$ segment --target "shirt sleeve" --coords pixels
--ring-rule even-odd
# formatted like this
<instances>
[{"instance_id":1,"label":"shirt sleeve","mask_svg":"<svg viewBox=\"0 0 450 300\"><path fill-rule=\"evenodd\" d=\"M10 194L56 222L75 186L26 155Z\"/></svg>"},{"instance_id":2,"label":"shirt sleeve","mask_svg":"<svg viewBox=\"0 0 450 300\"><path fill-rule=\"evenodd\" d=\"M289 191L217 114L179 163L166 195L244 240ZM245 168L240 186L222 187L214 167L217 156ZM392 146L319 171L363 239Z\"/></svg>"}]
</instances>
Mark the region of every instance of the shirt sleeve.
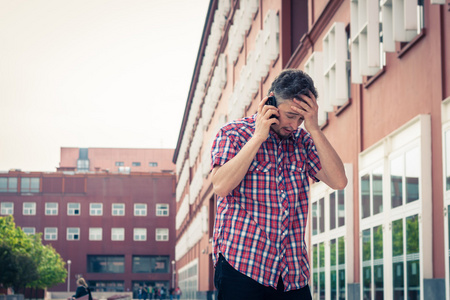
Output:
<instances>
[{"instance_id":1,"label":"shirt sleeve","mask_svg":"<svg viewBox=\"0 0 450 300\"><path fill-rule=\"evenodd\" d=\"M221 166L231 159L236 155L236 148L233 140L223 127L217 134L212 146L211 153L211 170L217 166Z\"/></svg>"},{"instance_id":2,"label":"shirt sleeve","mask_svg":"<svg viewBox=\"0 0 450 300\"><path fill-rule=\"evenodd\" d=\"M307 152L308 159L307 170L309 177L311 178L316 182L320 181L315 175L322 169L320 160L317 151L316 147L311 137L308 135L306 139L305 147Z\"/></svg>"}]
</instances>

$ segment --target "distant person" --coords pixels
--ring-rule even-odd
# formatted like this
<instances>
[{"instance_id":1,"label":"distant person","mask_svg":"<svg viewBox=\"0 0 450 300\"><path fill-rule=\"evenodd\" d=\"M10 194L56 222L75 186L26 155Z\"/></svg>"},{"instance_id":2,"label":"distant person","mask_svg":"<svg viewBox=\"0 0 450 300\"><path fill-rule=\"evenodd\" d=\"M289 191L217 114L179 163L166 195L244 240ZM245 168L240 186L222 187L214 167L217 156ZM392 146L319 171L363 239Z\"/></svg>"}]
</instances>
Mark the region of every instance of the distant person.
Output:
<instances>
[{"instance_id":1,"label":"distant person","mask_svg":"<svg viewBox=\"0 0 450 300\"><path fill-rule=\"evenodd\" d=\"M84 278L79 278L77 281L78 288L77 286L76 292L72 297L72 299L74 299L82 297L86 295L89 295L89 300L92 300L92 297L91 292Z\"/></svg>"},{"instance_id":2,"label":"distant person","mask_svg":"<svg viewBox=\"0 0 450 300\"><path fill-rule=\"evenodd\" d=\"M148 295L150 300L153 298L153 288L150 284L147 288Z\"/></svg>"},{"instance_id":3,"label":"distant person","mask_svg":"<svg viewBox=\"0 0 450 300\"><path fill-rule=\"evenodd\" d=\"M179 286L176 287L178 288L176 288L174 293L176 297L176 299L180 299L181 294L182 294L181 290Z\"/></svg>"},{"instance_id":4,"label":"distant person","mask_svg":"<svg viewBox=\"0 0 450 300\"><path fill-rule=\"evenodd\" d=\"M148 295L148 288L146 284L144 284L144 287L142 293L143 291L143 300L146 300Z\"/></svg>"},{"instance_id":5,"label":"distant person","mask_svg":"<svg viewBox=\"0 0 450 300\"><path fill-rule=\"evenodd\" d=\"M143 295L143 288L141 285L138 290L138 299L142 299Z\"/></svg>"}]
</instances>

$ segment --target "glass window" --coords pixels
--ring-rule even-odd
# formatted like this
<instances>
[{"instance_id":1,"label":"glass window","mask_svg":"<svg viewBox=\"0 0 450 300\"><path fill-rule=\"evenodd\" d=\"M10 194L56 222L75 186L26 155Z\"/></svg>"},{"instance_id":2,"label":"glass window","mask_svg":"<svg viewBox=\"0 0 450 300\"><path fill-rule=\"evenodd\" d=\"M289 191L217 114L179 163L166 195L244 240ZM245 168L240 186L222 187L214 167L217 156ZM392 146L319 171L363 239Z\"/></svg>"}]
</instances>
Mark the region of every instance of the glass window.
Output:
<instances>
[{"instance_id":1,"label":"glass window","mask_svg":"<svg viewBox=\"0 0 450 300\"><path fill-rule=\"evenodd\" d=\"M345 194L344 190L339 190L338 192L337 190L338 200L338 227L344 226L345 224Z\"/></svg>"},{"instance_id":2,"label":"glass window","mask_svg":"<svg viewBox=\"0 0 450 300\"><path fill-rule=\"evenodd\" d=\"M361 184L360 182L361 188L361 214L362 218L370 217L370 175L366 174L361 177Z\"/></svg>"},{"instance_id":3,"label":"glass window","mask_svg":"<svg viewBox=\"0 0 450 300\"><path fill-rule=\"evenodd\" d=\"M371 235L370 228L362 231L362 257L363 265L362 263L363 289L363 299L372 299L372 295L371 288L372 280L371 261L372 257L371 256Z\"/></svg>"},{"instance_id":4,"label":"glass window","mask_svg":"<svg viewBox=\"0 0 450 300\"><path fill-rule=\"evenodd\" d=\"M36 203L34 202L24 202L23 205L23 215L36 215Z\"/></svg>"},{"instance_id":5,"label":"glass window","mask_svg":"<svg viewBox=\"0 0 450 300\"><path fill-rule=\"evenodd\" d=\"M392 254L393 266L392 270L393 274L393 293L394 299L404 299L404 275L403 238L403 221L404 220L400 219L392 222Z\"/></svg>"},{"instance_id":6,"label":"glass window","mask_svg":"<svg viewBox=\"0 0 450 300\"><path fill-rule=\"evenodd\" d=\"M121 203L116 203L112 204L112 215L115 216L124 216L125 214L125 204Z\"/></svg>"},{"instance_id":7,"label":"glass window","mask_svg":"<svg viewBox=\"0 0 450 300\"><path fill-rule=\"evenodd\" d=\"M156 216L168 216L169 214L169 204L156 204Z\"/></svg>"},{"instance_id":8,"label":"glass window","mask_svg":"<svg viewBox=\"0 0 450 300\"><path fill-rule=\"evenodd\" d=\"M115 166L124 166L124 162L120 162L119 161L115 162Z\"/></svg>"},{"instance_id":9,"label":"glass window","mask_svg":"<svg viewBox=\"0 0 450 300\"><path fill-rule=\"evenodd\" d=\"M317 211L317 202L314 202L312 205L312 235L316 235L318 234L317 225L318 216Z\"/></svg>"},{"instance_id":10,"label":"glass window","mask_svg":"<svg viewBox=\"0 0 450 300\"><path fill-rule=\"evenodd\" d=\"M92 292L106 292L111 293L124 292L125 290L124 286L124 281L98 280L89 280L89 286Z\"/></svg>"},{"instance_id":11,"label":"glass window","mask_svg":"<svg viewBox=\"0 0 450 300\"><path fill-rule=\"evenodd\" d=\"M139 204L134 204L134 216L146 216L147 214L147 204L137 203Z\"/></svg>"},{"instance_id":12,"label":"glass window","mask_svg":"<svg viewBox=\"0 0 450 300\"><path fill-rule=\"evenodd\" d=\"M133 256L132 263L133 263L132 272L135 273L169 273L170 271L169 266L170 268L170 261L169 256Z\"/></svg>"},{"instance_id":13,"label":"glass window","mask_svg":"<svg viewBox=\"0 0 450 300\"><path fill-rule=\"evenodd\" d=\"M323 299L325 296L325 247L324 243L320 243L319 246L319 299Z\"/></svg>"},{"instance_id":14,"label":"glass window","mask_svg":"<svg viewBox=\"0 0 450 300\"><path fill-rule=\"evenodd\" d=\"M392 160L390 165L391 183L391 207L394 208L403 205L403 186L402 177L404 168L403 161L403 155Z\"/></svg>"},{"instance_id":15,"label":"glass window","mask_svg":"<svg viewBox=\"0 0 450 300\"><path fill-rule=\"evenodd\" d=\"M337 193L333 192L329 195L330 207L330 230L336 228L336 194Z\"/></svg>"},{"instance_id":16,"label":"glass window","mask_svg":"<svg viewBox=\"0 0 450 300\"><path fill-rule=\"evenodd\" d=\"M67 205L68 211L68 215L80 215L80 203L68 203L68 207Z\"/></svg>"},{"instance_id":17,"label":"glass window","mask_svg":"<svg viewBox=\"0 0 450 300\"><path fill-rule=\"evenodd\" d=\"M157 167L158 165L158 163L156 162L149 162L149 166L152 167Z\"/></svg>"},{"instance_id":18,"label":"glass window","mask_svg":"<svg viewBox=\"0 0 450 300\"><path fill-rule=\"evenodd\" d=\"M406 218L406 250L407 272L407 299L420 299L420 268L419 245L419 226L418 215L414 215Z\"/></svg>"},{"instance_id":19,"label":"glass window","mask_svg":"<svg viewBox=\"0 0 450 300\"><path fill-rule=\"evenodd\" d=\"M102 239L102 228L89 228L89 240L94 241L101 241Z\"/></svg>"},{"instance_id":20,"label":"glass window","mask_svg":"<svg viewBox=\"0 0 450 300\"><path fill-rule=\"evenodd\" d=\"M58 203L45 203L45 215L58 215Z\"/></svg>"},{"instance_id":21,"label":"glass window","mask_svg":"<svg viewBox=\"0 0 450 300\"><path fill-rule=\"evenodd\" d=\"M168 228L157 228L156 231L156 241L168 241L169 239L169 232Z\"/></svg>"},{"instance_id":22,"label":"glass window","mask_svg":"<svg viewBox=\"0 0 450 300\"><path fill-rule=\"evenodd\" d=\"M39 193L40 189L40 178L21 178L21 192L24 193Z\"/></svg>"},{"instance_id":23,"label":"glass window","mask_svg":"<svg viewBox=\"0 0 450 300\"><path fill-rule=\"evenodd\" d=\"M124 273L125 260L123 255L114 256L102 255L87 255L87 268L88 273Z\"/></svg>"},{"instance_id":24,"label":"glass window","mask_svg":"<svg viewBox=\"0 0 450 300\"><path fill-rule=\"evenodd\" d=\"M124 241L124 235L125 233L124 228L112 228L111 231L111 240L114 241Z\"/></svg>"},{"instance_id":25,"label":"glass window","mask_svg":"<svg viewBox=\"0 0 450 300\"><path fill-rule=\"evenodd\" d=\"M0 193L3 192L17 192L17 183L18 179L15 177L0 177Z\"/></svg>"},{"instance_id":26,"label":"glass window","mask_svg":"<svg viewBox=\"0 0 450 300\"><path fill-rule=\"evenodd\" d=\"M90 215L93 216L101 216L103 214L102 211L102 203L90 203Z\"/></svg>"},{"instance_id":27,"label":"glass window","mask_svg":"<svg viewBox=\"0 0 450 300\"><path fill-rule=\"evenodd\" d=\"M58 228L56 227L46 227L44 230L44 240L57 240L58 232Z\"/></svg>"},{"instance_id":28,"label":"glass window","mask_svg":"<svg viewBox=\"0 0 450 300\"><path fill-rule=\"evenodd\" d=\"M30 235L34 235L35 233L35 228L33 227L22 227L22 230L25 234Z\"/></svg>"},{"instance_id":29,"label":"glass window","mask_svg":"<svg viewBox=\"0 0 450 300\"><path fill-rule=\"evenodd\" d=\"M4 215L13 215L14 213L14 203L10 202L3 202L0 204L1 206L1 214Z\"/></svg>"},{"instance_id":30,"label":"glass window","mask_svg":"<svg viewBox=\"0 0 450 300\"><path fill-rule=\"evenodd\" d=\"M80 240L80 228L73 228L69 227L68 229L67 227L67 240Z\"/></svg>"},{"instance_id":31,"label":"glass window","mask_svg":"<svg viewBox=\"0 0 450 300\"><path fill-rule=\"evenodd\" d=\"M419 186L420 164L418 163L405 163L405 172L406 202L409 203L419 199ZM421 158L420 157L420 152L418 147L417 147L405 153L405 158L406 162L420 162Z\"/></svg>"},{"instance_id":32,"label":"glass window","mask_svg":"<svg viewBox=\"0 0 450 300\"><path fill-rule=\"evenodd\" d=\"M141 166L141 163L139 162L132 162L132 166Z\"/></svg>"},{"instance_id":33,"label":"glass window","mask_svg":"<svg viewBox=\"0 0 450 300\"><path fill-rule=\"evenodd\" d=\"M374 299L384 299L384 284L383 277L384 279L383 268L383 232L382 225L373 228L373 258L374 256L373 265L374 291L375 295Z\"/></svg>"},{"instance_id":34,"label":"glass window","mask_svg":"<svg viewBox=\"0 0 450 300\"><path fill-rule=\"evenodd\" d=\"M383 177L383 168L379 168L375 169L372 174L372 186L373 208L373 215L384 212L383 211L383 183L382 185Z\"/></svg>"},{"instance_id":35,"label":"glass window","mask_svg":"<svg viewBox=\"0 0 450 300\"><path fill-rule=\"evenodd\" d=\"M338 294L338 299L341 300L345 300L346 298L346 276L345 271L346 273L345 266L345 241L343 236L338 238L338 272L338 285L339 289Z\"/></svg>"},{"instance_id":36,"label":"glass window","mask_svg":"<svg viewBox=\"0 0 450 300\"><path fill-rule=\"evenodd\" d=\"M87 159L78 159L77 162L77 171L80 172L88 172L89 170L89 160Z\"/></svg>"},{"instance_id":37,"label":"glass window","mask_svg":"<svg viewBox=\"0 0 450 300\"><path fill-rule=\"evenodd\" d=\"M322 233L325 231L325 217L324 219L325 213L324 214L325 207L324 202L324 198L320 198L322 199L319 199L319 232Z\"/></svg>"},{"instance_id":38,"label":"glass window","mask_svg":"<svg viewBox=\"0 0 450 300\"><path fill-rule=\"evenodd\" d=\"M134 228L134 241L146 241L147 239L147 229L145 228Z\"/></svg>"}]
</instances>

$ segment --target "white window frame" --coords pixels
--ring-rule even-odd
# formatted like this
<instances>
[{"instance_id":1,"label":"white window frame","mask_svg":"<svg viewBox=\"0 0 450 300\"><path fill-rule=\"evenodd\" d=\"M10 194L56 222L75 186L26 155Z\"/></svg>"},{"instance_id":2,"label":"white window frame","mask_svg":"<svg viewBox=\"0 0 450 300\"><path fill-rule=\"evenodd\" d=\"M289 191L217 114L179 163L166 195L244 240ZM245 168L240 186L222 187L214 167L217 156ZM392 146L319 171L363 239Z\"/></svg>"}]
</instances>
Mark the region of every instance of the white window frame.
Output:
<instances>
[{"instance_id":1,"label":"white window frame","mask_svg":"<svg viewBox=\"0 0 450 300\"><path fill-rule=\"evenodd\" d=\"M58 240L58 228L56 227L45 227L44 230L44 240Z\"/></svg>"},{"instance_id":2,"label":"white window frame","mask_svg":"<svg viewBox=\"0 0 450 300\"><path fill-rule=\"evenodd\" d=\"M111 241L124 241L125 239L125 229L123 228L111 228Z\"/></svg>"},{"instance_id":3,"label":"white window frame","mask_svg":"<svg viewBox=\"0 0 450 300\"><path fill-rule=\"evenodd\" d=\"M81 215L81 207L80 203L68 203L67 206L67 215L70 216L77 216ZM77 208L73 207L70 206L77 206Z\"/></svg>"},{"instance_id":4,"label":"white window frame","mask_svg":"<svg viewBox=\"0 0 450 300\"><path fill-rule=\"evenodd\" d=\"M165 203L158 203L160 204L156 204L156 216L160 216L167 217L169 216L169 204Z\"/></svg>"},{"instance_id":5,"label":"white window frame","mask_svg":"<svg viewBox=\"0 0 450 300\"><path fill-rule=\"evenodd\" d=\"M22 230L25 234L30 235L35 235L36 233L36 228L34 227L22 227Z\"/></svg>"},{"instance_id":6,"label":"white window frame","mask_svg":"<svg viewBox=\"0 0 450 300\"><path fill-rule=\"evenodd\" d=\"M147 204L145 203L138 203L134 204L134 216L147 216ZM138 206L145 206L142 208L138 208Z\"/></svg>"},{"instance_id":7,"label":"white window frame","mask_svg":"<svg viewBox=\"0 0 450 300\"><path fill-rule=\"evenodd\" d=\"M393 272L392 267L393 263L392 250L392 221L418 215L419 219L420 288L423 292L423 278L432 278L432 237L431 205L422 205L422 199L431 199L431 119L429 115L419 115L408 122L360 154L359 161L359 179L369 171L382 164L384 169L383 176L383 212L363 219L360 213L360 253L362 254L362 232L367 229L382 225L383 232L384 296L391 299L393 295ZM390 164L391 160L406 153L415 147L419 147L420 155L419 199L410 203L403 202L400 206L391 209L391 199ZM363 295L363 275L362 269L363 265L362 256L360 254L360 294ZM405 296L407 288L406 282L407 274L406 265L407 259L405 253L404 268ZM419 299L425 299L422 292ZM361 206L361 195L358 200ZM403 191L407 188L403 184Z\"/></svg>"},{"instance_id":8,"label":"white window frame","mask_svg":"<svg viewBox=\"0 0 450 300\"><path fill-rule=\"evenodd\" d=\"M155 231L155 240L158 241L169 241L169 229L167 228L156 228Z\"/></svg>"},{"instance_id":9,"label":"white window frame","mask_svg":"<svg viewBox=\"0 0 450 300\"><path fill-rule=\"evenodd\" d=\"M133 240L136 241L146 241L147 239L147 228L134 228L133 233Z\"/></svg>"},{"instance_id":10,"label":"white window frame","mask_svg":"<svg viewBox=\"0 0 450 300\"><path fill-rule=\"evenodd\" d=\"M36 215L36 202L24 202L23 205L23 215L31 216L32 215ZM27 207L28 206L30 207Z\"/></svg>"},{"instance_id":11,"label":"white window frame","mask_svg":"<svg viewBox=\"0 0 450 300\"><path fill-rule=\"evenodd\" d=\"M102 241L103 229L104 228L98 227L93 227L89 228L89 240L92 241Z\"/></svg>"},{"instance_id":12,"label":"white window frame","mask_svg":"<svg viewBox=\"0 0 450 300\"><path fill-rule=\"evenodd\" d=\"M1 205L1 215L13 215L14 213L14 203L12 202L2 202ZM10 206L11 207L6 207L6 206Z\"/></svg>"},{"instance_id":13,"label":"white window frame","mask_svg":"<svg viewBox=\"0 0 450 300\"><path fill-rule=\"evenodd\" d=\"M103 214L103 204L101 203L90 203L90 207L89 212L90 210L90 216L102 216Z\"/></svg>"},{"instance_id":14,"label":"white window frame","mask_svg":"<svg viewBox=\"0 0 450 300\"><path fill-rule=\"evenodd\" d=\"M79 241L80 239L80 228L78 227L68 227L67 230L67 241Z\"/></svg>"},{"instance_id":15,"label":"white window frame","mask_svg":"<svg viewBox=\"0 0 450 300\"><path fill-rule=\"evenodd\" d=\"M446 168L450 163L450 157L446 157L446 150L450 152L450 149L446 149L446 132L450 132L450 97L442 102L441 110L442 112L442 135L443 155L442 159L443 163L443 185L444 207L444 223L445 247L444 251L445 255L445 286L448 286L450 279L450 274L449 259L450 251L447 249L450 249L449 232L448 223L449 225L449 213L448 208L450 205L450 190L446 191L446 176L450 174L446 174L447 171ZM446 288L446 299L450 300L450 289Z\"/></svg>"},{"instance_id":16,"label":"white window frame","mask_svg":"<svg viewBox=\"0 0 450 300\"><path fill-rule=\"evenodd\" d=\"M125 216L125 204L123 203L113 203L112 206L112 215L115 216Z\"/></svg>"},{"instance_id":17,"label":"white window frame","mask_svg":"<svg viewBox=\"0 0 450 300\"><path fill-rule=\"evenodd\" d=\"M46 202L45 205L45 215L58 215L59 204L56 202ZM55 205L55 207L50 207L50 205Z\"/></svg>"},{"instance_id":18,"label":"white window frame","mask_svg":"<svg viewBox=\"0 0 450 300\"><path fill-rule=\"evenodd\" d=\"M313 275L314 271L313 264L313 246L324 243L325 251L325 299L331 299L331 284L329 279L331 274L331 269L330 250L331 240L336 240L336 247L340 238L344 236L345 246L345 289L346 297L348 297L348 283L354 282L353 264L354 259L353 244L354 246L353 235L353 164L344 164L348 183L344 190L345 206L345 224L339 227L338 224L339 220L336 218L336 227L330 230L330 194L337 192L322 182L315 183L311 187L311 205L324 197L324 231L312 236L312 209L310 209L309 218L310 222L307 228L311 235L310 245L311 245L309 253L311 262L311 291L314 295L314 290ZM338 213L338 207L336 204L336 216ZM339 283L336 278L338 290L339 290ZM310 235L307 231L306 236Z\"/></svg>"}]
</instances>

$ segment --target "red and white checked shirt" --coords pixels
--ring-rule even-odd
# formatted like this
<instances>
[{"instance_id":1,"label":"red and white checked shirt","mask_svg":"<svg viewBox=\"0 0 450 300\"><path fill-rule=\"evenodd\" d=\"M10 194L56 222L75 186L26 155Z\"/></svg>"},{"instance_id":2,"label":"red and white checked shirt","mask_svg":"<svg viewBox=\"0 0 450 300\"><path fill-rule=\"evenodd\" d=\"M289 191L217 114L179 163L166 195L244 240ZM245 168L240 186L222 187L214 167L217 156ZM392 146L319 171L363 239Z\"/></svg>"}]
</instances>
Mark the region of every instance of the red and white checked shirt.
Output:
<instances>
[{"instance_id":1,"label":"red and white checked shirt","mask_svg":"<svg viewBox=\"0 0 450 300\"><path fill-rule=\"evenodd\" d=\"M258 151L241 183L226 197L218 197L213 243L214 251L213 260L216 265L220 252L230 265L243 274L266 286L277 287L278 279L281 274L286 291L299 289L307 285L310 275L307 251L304 237L307 220L309 181L307 175L317 181L315 174L322 168L312 139L306 131L299 128L286 139L281 140L275 132L270 131L269 136ZM252 136L255 130L256 115L231 122L222 127L216 137L212 147L212 168L222 165L234 157Z\"/></svg>"}]
</instances>

